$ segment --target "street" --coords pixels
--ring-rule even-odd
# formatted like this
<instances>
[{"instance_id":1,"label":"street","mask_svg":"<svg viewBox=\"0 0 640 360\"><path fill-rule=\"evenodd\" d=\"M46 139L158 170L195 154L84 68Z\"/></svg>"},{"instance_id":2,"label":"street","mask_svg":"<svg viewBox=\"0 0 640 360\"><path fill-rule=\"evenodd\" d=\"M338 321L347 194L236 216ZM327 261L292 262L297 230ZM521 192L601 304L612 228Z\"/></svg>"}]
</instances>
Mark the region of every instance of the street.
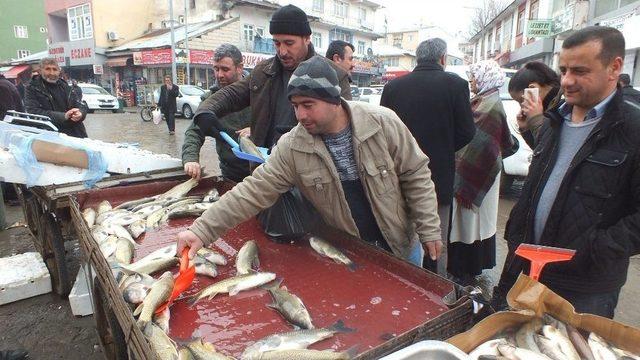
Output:
<instances>
[{"instance_id":1,"label":"street","mask_svg":"<svg viewBox=\"0 0 640 360\"><path fill-rule=\"evenodd\" d=\"M92 317L75 318L72 314L68 301L59 298L52 293L0 306L0 350L5 349L24 348L28 350L32 359L80 359L87 360L103 358L99 347ZM184 132L191 120L176 118L176 135L169 135L165 122L158 125L148 122L143 122L137 113L126 112L117 114L107 113L90 114L85 122L89 136L96 139L113 142L138 143L140 147L158 153L166 153L179 158L184 136ZM616 320L636 327L640 326L640 307L635 303L635 299L640 298L640 258L636 257L631 260L627 283L622 290L616 313ZM27 229L23 227L18 227L0 232L0 258L28 251L35 251ZM499 206L497 253L498 264L494 269L484 272L489 288L497 281L503 264L506 248L502 237L509 212L514 204L514 199L502 198ZM220 174L213 141L208 138L201 153L201 162L209 174ZM82 256L77 242L67 242L68 259L75 274ZM25 222L19 206L7 206L7 223Z\"/></svg>"}]
</instances>

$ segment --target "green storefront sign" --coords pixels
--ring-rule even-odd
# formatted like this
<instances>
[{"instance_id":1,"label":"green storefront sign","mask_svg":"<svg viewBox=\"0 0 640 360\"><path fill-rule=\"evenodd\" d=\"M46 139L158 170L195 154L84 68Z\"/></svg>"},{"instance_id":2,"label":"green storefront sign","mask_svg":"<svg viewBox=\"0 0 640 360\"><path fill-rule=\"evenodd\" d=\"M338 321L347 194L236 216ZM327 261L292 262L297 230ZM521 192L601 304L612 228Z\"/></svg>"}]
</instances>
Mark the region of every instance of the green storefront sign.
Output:
<instances>
[{"instance_id":1,"label":"green storefront sign","mask_svg":"<svg viewBox=\"0 0 640 360\"><path fill-rule=\"evenodd\" d=\"M527 32L527 37L549 37L553 35L553 20L544 20L532 19L528 21Z\"/></svg>"}]
</instances>

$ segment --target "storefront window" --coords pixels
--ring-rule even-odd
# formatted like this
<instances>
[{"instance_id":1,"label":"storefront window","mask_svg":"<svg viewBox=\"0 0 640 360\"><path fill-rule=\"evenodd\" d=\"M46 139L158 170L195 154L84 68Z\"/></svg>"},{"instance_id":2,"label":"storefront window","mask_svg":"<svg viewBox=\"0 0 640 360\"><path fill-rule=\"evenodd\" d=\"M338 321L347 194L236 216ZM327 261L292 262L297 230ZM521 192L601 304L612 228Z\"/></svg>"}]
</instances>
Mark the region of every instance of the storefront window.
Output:
<instances>
[{"instance_id":1,"label":"storefront window","mask_svg":"<svg viewBox=\"0 0 640 360\"><path fill-rule=\"evenodd\" d=\"M91 10L89 4L79 6L70 8L68 10L69 37L71 41L92 38L93 34Z\"/></svg>"}]
</instances>

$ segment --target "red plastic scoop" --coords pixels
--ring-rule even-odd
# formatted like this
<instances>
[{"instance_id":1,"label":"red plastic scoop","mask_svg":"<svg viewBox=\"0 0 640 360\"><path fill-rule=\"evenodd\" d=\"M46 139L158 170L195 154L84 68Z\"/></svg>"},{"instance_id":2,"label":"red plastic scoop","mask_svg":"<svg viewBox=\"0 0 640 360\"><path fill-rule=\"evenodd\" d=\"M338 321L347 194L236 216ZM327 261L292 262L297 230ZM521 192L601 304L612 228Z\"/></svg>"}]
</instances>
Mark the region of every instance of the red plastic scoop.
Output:
<instances>
[{"instance_id":1,"label":"red plastic scoop","mask_svg":"<svg viewBox=\"0 0 640 360\"><path fill-rule=\"evenodd\" d=\"M189 248L185 247L181 255L179 274L174 281L174 287L172 292L167 302L163 304L156 309L155 313L158 314L162 313L183 291L190 287L195 277L195 268L193 265L189 266L189 256L188 258Z\"/></svg>"},{"instance_id":2,"label":"red plastic scoop","mask_svg":"<svg viewBox=\"0 0 640 360\"><path fill-rule=\"evenodd\" d=\"M568 260L572 259L576 251L569 249L545 246L530 244L520 244L516 250L515 253L520 256L531 261L530 272L529 276L535 280L538 280L542 270L547 263L554 262L568 261Z\"/></svg>"}]
</instances>

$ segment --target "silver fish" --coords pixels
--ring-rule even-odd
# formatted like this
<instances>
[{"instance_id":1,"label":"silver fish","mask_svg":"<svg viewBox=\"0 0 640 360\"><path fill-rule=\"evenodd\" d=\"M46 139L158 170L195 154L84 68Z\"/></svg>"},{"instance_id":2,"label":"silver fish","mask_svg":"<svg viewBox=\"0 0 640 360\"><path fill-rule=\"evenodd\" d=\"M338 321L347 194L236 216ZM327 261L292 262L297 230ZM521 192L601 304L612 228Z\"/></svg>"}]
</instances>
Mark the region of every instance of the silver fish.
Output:
<instances>
[{"instance_id":1,"label":"silver fish","mask_svg":"<svg viewBox=\"0 0 640 360\"><path fill-rule=\"evenodd\" d=\"M112 207L109 201L105 200L101 202L100 202L97 208L97 213L98 215L112 209Z\"/></svg>"},{"instance_id":2,"label":"silver fish","mask_svg":"<svg viewBox=\"0 0 640 360\"><path fill-rule=\"evenodd\" d=\"M162 208L152 213L147 217L146 222L146 228L149 229L153 229L157 227L158 227L160 221L166 212L166 208Z\"/></svg>"},{"instance_id":3,"label":"silver fish","mask_svg":"<svg viewBox=\"0 0 640 360\"><path fill-rule=\"evenodd\" d=\"M588 360L595 360L594 356L586 340L578 330L574 327L570 325L566 325L566 329L570 340L574 347L578 352L583 359Z\"/></svg>"},{"instance_id":4,"label":"silver fish","mask_svg":"<svg viewBox=\"0 0 640 360\"><path fill-rule=\"evenodd\" d=\"M489 355L494 356L498 356L501 354L498 350L498 345L510 344L505 338L499 338L497 339L490 340L480 345L473 350L469 354L469 358L472 360L477 360L481 356L487 356Z\"/></svg>"},{"instance_id":5,"label":"silver fish","mask_svg":"<svg viewBox=\"0 0 640 360\"><path fill-rule=\"evenodd\" d=\"M130 265L122 265L122 268L131 272L146 274L150 274L159 271L175 266L179 260L175 257L177 245L174 243L172 244L156 250Z\"/></svg>"},{"instance_id":6,"label":"silver fish","mask_svg":"<svg viewBox=\"0 0 640 360\"><path fill-rule=\"evenodd\" d=\"M564 355L565 359L570 360L580 360L580 356L569 339L562 334L560 330L550 325L545 325L542 327L542 331L545 337L549 338L554 343L558 346Z\"/></svg>"},{"instance_id":7,"label":"silver fish","mask_svg":"<svg viewBox=\"0 0 640 360\"><path fill-rule=\"evenodd\" d=\"M200 256L196 255L196 256L193 260L193 264L195 267L196 274L207 276L214 278L218 275L218 273L216 265Z\"/></svg>"},{"instance_id":8,"label":"silver fish","mask_svg":"<svg viewBox=\"0 0 640 360\"><path fill-rule=\"evenodd\" d=\"M214 189L211 190L204 195L202 201L211 203L212 202L218 201L220 197L218 190L214 188Z\"/></svg>"},{"instance_id":9,"label":"silver fish","mask_svg":"<svg viewBox=\"0 0 640 360\"><path fill-rule=\"evenodd\" d=\"M114 225L127 226L131 224L136 221L143 220L143 217L137 214L126 214L128 215L120 216L116 216L112 218L108 219L103 222L103 225Z\"/></svg>"},{"instance_id":10,"label":"silver fish","mask_svg":"<svg viewBox=\"0 0 640 360\"><path fill-rule=\"evenodd\" d=\"M287 291L287 289L279 287L280 282L276 282L276 285L267 288L273 299L273 303L267 305L267 306L276 310L290 323L303 329L314 329L311 317L305 305L299 297Z\"/></svg>"},{"instance_id":11,"label":"silver fish","mask_svg":"<svg viewBox=\"0 0 640 360\"><path fill-rule=\"evenodd\" d=\"M217 352L212 344L204 342L202 339L198 339L186 345L186 346L196 360L233 360L233 358Z\"/></svg>"},{"instance_id":12,"label":"silver fish","mask_svg":"<svg viewBox=\"0 0 640 360\"><path fill-rule=\"evenodd\" d=\"M108 224L110 225L103 225L104 230L108 233L115 236L129 240L131 243L135 245L135 242L127 229L120 225L112 224Z\"/></svg>"},{"instance_id":13,"label":"silver fish","mask_svg":"<svg viewBox=\"0 0 640 360\"><path fill-rule=\"evenodd\" d=\"M261 354L268 351L281 350L305 349L309 346L322 340L330 338L338 333L347 333L356 331L346 327L340 319L330 327L326 328L306 330L298 330L290 332L271 335L259 340L246 348L241 356L243 360L259 359Z\"/></svg>"},{"instance_id":14,"label":"silver fish","mask_svg":"<svg viewBox=\"0 0 640 360\"><path fill-rule=\"evenodd\" d=\"M611 348L607 341L602 338L596 334L592 332L589 336L588 341L589 346L596 360L614 360L618 358Z\"/></svg>"},{"instance_id":15,"label":"silver fish","mask_svg":"<svg viewBox=\"0 0 640 360\"><path fill-rule=\"evenodd\" d=\"M265 284L275 279L276 275L273 273L264 272L266 273L255 273L228 278L219 282L213 284L203 289L193 296L193 297L190 301L190 306L205 298L211 299L218 294L227 293L232 296L236 295L240 291L251 289Z\"/></svg>"},{"instance_id":16,"label":"silver fish","mask_svg":"<svg viewBox=\"0 0 640 360\"><path fill-rule=\"evenodd\" d=\"M552 360L548 357L538 352L533 351L517 347L510 344L502 344L498 345L498 349L503 356L507 357L511 360Z\"/></svg>"},{"instance_id":17,"label":"silver fish","mask_svg":"<svg viewBox=\"0 0 640 360\"><path fill-rule=\"evenodd\" d=\"M319 254L326 257L330 258L336 262L342 264L346 265L351 271L355 271L356 265L348 257L332 245L325 240L315 236L309 237L309 242L312 248Z\"/></svg>"},{"instance_id":18,"label":"silver fish","mask_svg":"<svg viewBox=\"0 0 640 360\"><path fill-rule=\"evenodd\" d=\"M199 249L197 253L197 254L201 256L207 260L217 265L221 265L222 266L227 265L227 259L221 254L209 248L206 248L202 247L204 248Z\"/></svg>"},{"instance_id":19,"label":"silver fish","mask_svg":"<svg viewBox=\"0 0 640 360\"><path fill-rule=\"evenodd\" d=\"M521 348L533 351L539 353L540 351L535 340L534 335L540 331L542 327L542 321L539 317L533 320L524 324L520 328L516 333L515 337L516 341L516 345Z\"/></svg>"},{"instance_id":20,"label":"silver fish","mask_svg":"<svg viewBox=\"0 0 640 360\"><path fill-rule=\"evenodd\" d=\"M145 298L148 294L151 288L147 285L141 282L135 282L128 285L123 291L123 297L125 301L131 304L139 304L143 302Z\"/></svg>"},{"instance_id":21,"label":"silver fish","mask_svg":"<svg viewBox=\"0 0 640 360\"><path fill-rule=\"evenodd\" d=\"M91 208L87 208L82 211L83 220L84 219L89 229L90 229L94 226L96 218L96 211Z\"/></svg>"},{"instance_id":22,"label":"silver fish","mask_svg":"<svg viewBox=\"0 0 640 360\"><path fill-rule=\"evenodd\" d=\"M91 233L96 242L99 244L105 240L110 234L100 225L93 225L95 226L91 229Z\"/></svg>"},{"instance_id":23,"label":"silver fish","mask_svg":"<svg viewBox=\"0 0 640 360\"><path fill-rule=\"evenodd\" d=\"M101 224L105 222L107 220L113 217L123 215L132 214L128 210L120 209L116 210L109 210L98 214L95 221L96 224Z\"/></svg>"},{"instance_id":24,"label":"silver fish","mask_svg":"<svg viewBox=\"0 0 640 360\"><path fill-rule=\"evenodd\" d=\"M252 270L252 266L259 267L258 248L257 244L254 240L250 240L245 242L238 252L236 259L236 268L237 274L249 274Z\"/></svg>"},{"instance_id":25,"label":"silver fish","mask_svg":"<svg viewBox=\"0 0 640 360\"><path fill-rule=\"evenodd\" d=\"M182 183L175 186L166 192L157 196L157 200L180 198L184 196L192 189L197 186L198 180L191 178L186 181Z\"/></svg>"},{"instance_id":26,"label":"silver fish","mask_svg":"<svg viewBox=\"0 0 640 360\"><path fill-rule=\"evenodd\" d=\"M168 333L169 329L170 313L169 307L167 307L159 314L154 314L153 317L153 322L157 325L166 333Z\"/></svg>"},{"instance_id":27,"label":"silver fish","mask_svg":"<svg viewBox=\"0 0 640 360\"><path fill-rule=\"evenodd\" d=\"M130 264L133 258L135 250L133 244L129 240L122 238L118 238L116 243L115 258L118 263L123 264Z\"/></svg>"},{"instance_id":28,"label":"silver fish","mask_svg":"<svg viewBox=\"0 0 640 360\"><path fill-rule=\"evenodd\" d=\"M99 245L99 247L104 257L108 259L109 258L116 252L117 248L117 243L118 239L116 236L110 235L102 241Z\"/></svg>"},{"instance_id":29,"label":"silver fish","mask_svg":"<svg viewBox=\"0 0 640 360\"><path fill-rule=\"evenodd\" d=\"M129 210L136 206L150 202L155 200L156 196L151 196L153 197L147 197L129 201L127 202L122 203L114 208L115 209L127 209Z\"/></svg>"},{"instance_id":30,"label":"silver fish","mask_svg":"<svg viewBox=\"0 0 640 360\"><path fill-rule=\"evenodd\" d=\"M195 358L191 352L188 348L181 348L178 353L178 360L196 360Z\"/></svg>"},{"instance_id":31,"label":"silver fish","mask_svg":"<svg viewBox=\"0 0 640 360\"><path fill-rule=\"evenodd\" d=\"M148 294L145 298L141 305L139 305L134 312L134 316L139 316L137 324L141 329L144 329L147 323L151 321L154 313L158 307L167 301L173 290L174 284L174 279L172 273L167 271L153 284Z\"/></svg>"},{"instance_id":32,"label":"silver fish","mask_svg":"<svg viewBox=\"0 0 640 360\"><path fill-rule=\"evenodd\" d=\"M163 208L163 206L159 204L153 204L142 208L135 212L135 214L137 214L143 217L143 218L147 218L148 216L154 212Z\"/></svg>"},{"instance_id":33,"label":"silver fish","mask_svg":"<svg viewBox=\"0 0 640 360\"><path fill-rule=\"evenodd\" d=\"M192 197L181 198L174 202L165 206L166 210L168 211L188 205L198 203L201 201L201 198L196 196L192 196Z\"/></svg>"},{"instance_id":34,"label":"silver fish","mask_svg":"<svg viewBox=\"0 0 640 360\"><path fill-rule=\"evenodd\" d=\"M129 225L128 229L134 239L137 239L140 235L146 231L146 221L144 220L139 220Z\"/></svg>"},{"instance_id":35,"label":"silver fish","mask_svg":"<svg viewBox=\"0 0 640 360\"><path fill-rule=\"evenodd\" d=\"M186 209L178 208L164 214L159 223L166 223L170 219L174 219L190 217L199 217L206 210L192 209Z\"/></svg>"},{"instance_id":36,"label":"silver fish","mask_svg":"<svg viewBox=\"0 0 640 360\"><path fill-rule=\"evenodd\" d=\"M622 360L640 360L640 356L631 353L625 350L620 349L614 346L611 346L611 348L616 355Z\"/></svg>"},{"instance_id":37,"label":"silver fish","mask_svg":"<svg viewBox=\"0 0 640 360\"><path fill-rule=\"evenodd\" d=\"M239 136L239 147L241 151L255 156L262 160L264 160L264 158L262 154L257 147L251 140L248 136Z\"/></svg>"},{"instance_id":38,"label":"silver fish","mask_svg":"<svg viewBox=\"0 0 640 360\"><path fill-rule=\"evenodd\" d=\"M161 360L174 360L178 359L178 351L175 342L169 338L167 334L159 327L152 322L148 322L145 327L143 333L146 339L148 340L152 350L157 354L157 358Z\"/></svg>"},{"instance_id":39,"label":"silver fish","mask_svg":"<svg viewBox=\"0 0 640 360\"><path fill-rule=\"evenodd\" d=\"M557 343L550 339L545 336L540 336L542 335L535 334L535 339L540 350L542 354L547 356L553 360L565 360L565 356L560 348Z\"/></svg>"}]
</instances>

